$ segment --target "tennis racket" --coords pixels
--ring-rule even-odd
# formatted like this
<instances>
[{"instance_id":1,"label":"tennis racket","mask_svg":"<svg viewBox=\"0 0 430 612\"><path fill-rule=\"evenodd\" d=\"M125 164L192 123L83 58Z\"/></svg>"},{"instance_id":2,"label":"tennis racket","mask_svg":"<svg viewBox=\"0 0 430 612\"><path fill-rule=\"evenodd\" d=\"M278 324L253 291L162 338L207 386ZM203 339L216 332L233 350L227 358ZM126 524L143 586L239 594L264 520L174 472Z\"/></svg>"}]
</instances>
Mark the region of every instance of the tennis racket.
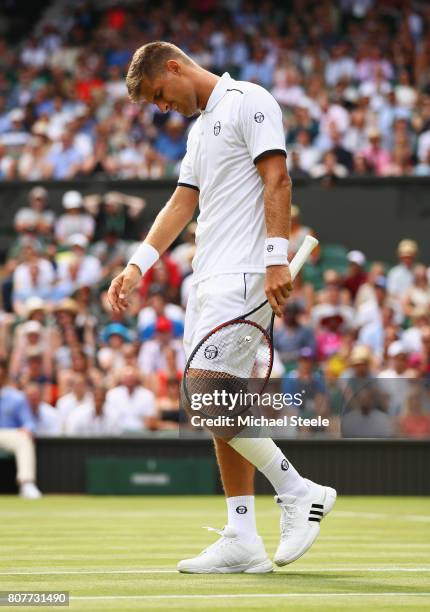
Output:
<instances>
[{"instance_id":1,"label":"tennis racket","mask_svg":"<svg viewBox=\"0 0 430 612\"><path fill-rule=\"evenodd\" d=\"M225 406L225 400L235 394L244 401L252 379L252 393L262 393L271 374L273 363L273 327L275 314L266 300L255 308L245 314L220 324L208 333L193 350L187 362L184 372L182 389L187 403L186 407L198 411L201 416L210 418L225 414L234 417L248 409L246 401ZM292 281L296 276L318 243L317 239L308 234L289 265Z\"/></svg>"}]
</instances>

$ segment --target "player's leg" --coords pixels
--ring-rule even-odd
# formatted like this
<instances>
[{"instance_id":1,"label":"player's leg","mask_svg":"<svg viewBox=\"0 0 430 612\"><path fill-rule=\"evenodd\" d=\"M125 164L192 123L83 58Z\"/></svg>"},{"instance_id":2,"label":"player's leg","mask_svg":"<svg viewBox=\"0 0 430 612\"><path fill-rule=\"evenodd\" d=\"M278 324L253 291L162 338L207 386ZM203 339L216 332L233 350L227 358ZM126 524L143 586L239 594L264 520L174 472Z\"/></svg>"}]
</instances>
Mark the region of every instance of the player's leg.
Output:
<instances>
[{"instance_id":1,"label":"player's leg","mask_svg":"<svg viewBox=\"0 0 430 612\"><path fill-rule=\"evenodd\" d=\"M217 462L219 467L224 491L226 498L228 517L228 526L234 529L245 538L252 540L257 536L254 502L254 485L255 467L224 440L221 438L214 438Z\"/></svg>"},{"instance_id":2,"label":"player's leg","mask_svg":"<svg viewBox=\"0 0 430 612\"><path fill-rule=\"evenodd\" d=\"M254 466L238 453L223 439L215 439L215 450L226 498L228 517L227 525L219 534L221 538L196 557L181 561L178 565L179 571L187 573L263 573L272 571L272 563L268 558L263 543L256 530L254 503ZM191 351L200 339L217 325L228 319L244 313L245 298L246 294L243 275L223 275L221 282L207 281L193 288L187 307L184 334L184 346L188 358Z\"/></svg>"},{"instance_id":3,"label":"player's leg","mask_svg":"<svg viewBox=\"0 0 430 612\"><path fill-rule=\"evenodd\" d=\"M274 498L281 508L281 541L275 556L275 562L279 565L287 564L297 559L312 545L319 533L320 520L332 509L336 499L336 493L334 489L316 484L302 477L277 445L270 438L260 438L246 437L246 432L242 431L240 435L229 441L229 445L257 468L269 480L277 494ZM247 275L247 292L249 309L264 301L264 276L251 274ZM259 318L258 323L265 328L269 323L271 314L269 306L266 311L260 309L257 314ZM234 460L234 456L230 456L230 463Z\"/></svg>"},{"instance_id":4,"label":"player's leg","mask_svg":"<svg viewBox=\"0 0 430 612\"><path fill-rule=\"evenodd\" d=\"M268 478L277 494L274 498L281 510L281 539L274 559L276 564L281 566L293 562L304 554L311 546L319 534L321 520L333 507L336 500L336 491L330 487L322 486L302 477L287 459L279 447L270 438L256 438L236 437L228 443Z\"/></svg>"}]
</instances>

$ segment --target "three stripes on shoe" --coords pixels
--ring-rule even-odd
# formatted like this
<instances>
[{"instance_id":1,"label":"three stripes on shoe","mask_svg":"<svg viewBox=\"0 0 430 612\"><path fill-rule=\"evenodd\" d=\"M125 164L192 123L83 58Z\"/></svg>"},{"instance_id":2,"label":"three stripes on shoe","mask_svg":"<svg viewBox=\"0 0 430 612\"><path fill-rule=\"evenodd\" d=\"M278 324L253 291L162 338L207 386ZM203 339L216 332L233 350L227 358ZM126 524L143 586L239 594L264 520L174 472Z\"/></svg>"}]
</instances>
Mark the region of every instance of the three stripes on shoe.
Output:
<instances>
[{"instance_id":1,"label":"three stripes on shoe","mask_svg":"<svg viewBox=\"0 0 430 612\"><path fill-rule=\"evenodd\" d=\"M308 519L310 521L316 522L320 522L323 517L323 504L321 504L313 503L311 507L311 508Z\"/></svg>"}]
</instances>

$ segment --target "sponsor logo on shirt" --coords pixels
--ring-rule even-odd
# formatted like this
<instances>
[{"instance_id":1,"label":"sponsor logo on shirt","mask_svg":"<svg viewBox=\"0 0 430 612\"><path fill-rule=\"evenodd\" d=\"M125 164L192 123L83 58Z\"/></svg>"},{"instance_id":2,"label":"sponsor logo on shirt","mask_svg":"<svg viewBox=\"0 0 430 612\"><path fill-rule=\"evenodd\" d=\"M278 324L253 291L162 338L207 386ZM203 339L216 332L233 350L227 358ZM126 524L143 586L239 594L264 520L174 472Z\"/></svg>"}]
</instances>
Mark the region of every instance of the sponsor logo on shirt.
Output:
<instances>
[{"instance_id":1,"label":"sponsor logo on shirt","mask_svg":"<svg viewBox=\"0 0 430 612\"><path fill-rule=\"evenodd\" d=\"M205 348L204 353L205 358L210 360L216 358L218 354L218 348L214 345L210 345Z\"/></svg>"},{"instance_id":2,"label":"sponsor logo on shirt","mask_svg":"<svg viewBox=\"0 0 430 612\"><path fill-rule=\"evenodd\" d=\"M220 134L221 129L221 125L220 121L216 121L216 122L213 129L214 131L214 135L217 136Z\"/></svg>"},{"instance_id":3,"label":"sponsor logo on shirt","mask_svg":"<svg viewBox=\"0 0 430 612\"><path fill-rule=\"evenodd\" d=\"M264 114L261 112L256 112L254 116L254 120L258 123L262 123L264 120Z\"/></svg>"}]
</instances>

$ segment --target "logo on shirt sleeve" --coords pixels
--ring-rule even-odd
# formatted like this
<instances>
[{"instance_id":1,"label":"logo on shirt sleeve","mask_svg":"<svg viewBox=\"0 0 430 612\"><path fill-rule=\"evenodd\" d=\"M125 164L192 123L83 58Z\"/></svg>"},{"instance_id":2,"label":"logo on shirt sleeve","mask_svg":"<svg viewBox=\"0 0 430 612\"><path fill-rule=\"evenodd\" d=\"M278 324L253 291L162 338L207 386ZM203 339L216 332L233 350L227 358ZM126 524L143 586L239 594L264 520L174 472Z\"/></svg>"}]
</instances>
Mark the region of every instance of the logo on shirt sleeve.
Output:
<instances>
[{"instance_id":1,"label":"logo on shirt sleeve","mask_svg":"<svg viewBox=\"0 0 430 612\"><path fill-rule=\"evenodd\" d=\"M216 121L216 122L213 129L214 131L214 135L217 136L220 134L221 129L221 125L220 121Z\"/></svg>"},{"instance_id":2,"label":"logo on shirt sleeve","mask_svg":"<svg viewBox=\"0 0 430 612\"><path fill-rule=\"evenodd\" d=\"M264 114L261 112L256 112L254 116L254 120L258 123L262 123L264 120Z\"/></svg>"}]
</instances>

